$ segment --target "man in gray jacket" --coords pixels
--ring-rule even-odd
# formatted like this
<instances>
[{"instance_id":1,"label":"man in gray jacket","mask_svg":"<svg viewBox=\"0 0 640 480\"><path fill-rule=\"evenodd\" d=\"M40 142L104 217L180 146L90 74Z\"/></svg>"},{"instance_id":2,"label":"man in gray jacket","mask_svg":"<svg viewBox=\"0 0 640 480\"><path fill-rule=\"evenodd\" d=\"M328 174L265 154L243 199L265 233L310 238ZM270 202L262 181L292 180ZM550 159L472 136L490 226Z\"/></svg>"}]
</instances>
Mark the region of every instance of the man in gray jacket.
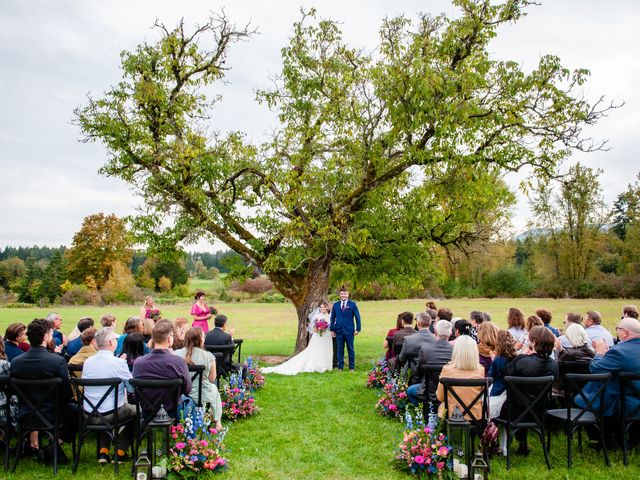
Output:
<instances>
[{"instance_id":1,"label":"man in gray jacket","mask_svg":"<svg viewBox=\"0 0 640 480\"><path fill-rule=\"evenodd\" d=\"M435 332L436 330L436 338L435 342L426 344L421 347L418 363L437 364L445 364L450 362L453 348L448 339L451 333L452 327L451 322L445 320L441 320L436 323ZM409 399L413 405L417 406L419 402L419 397L425 394L425 390L427 387L424 382L420 382L409 387L407 393ZM434 404L436 401L436 396L437 382L434 377L433 381L430 380L428 388L429 396L424 400Z\"/></svg>"},{"instance_id":2,"label":"man in gray jacket","mask_svg":"<svg viewBox=\"0 0 640 480\"><path fill-rule=\"evenodd\" d=\"M399 361L407 368L411 368L414 373L408 383L413 384L419 382L419 377L416 372L418 364L418 358L421 348L426 345L430 345L434 343L437 338L430 332L429 327L431 323L431 316L425 312L420 312L416 314L417 325L420 330L415 334L405 338L402 349L399 355Z\"/></svg>"}]
</instances>

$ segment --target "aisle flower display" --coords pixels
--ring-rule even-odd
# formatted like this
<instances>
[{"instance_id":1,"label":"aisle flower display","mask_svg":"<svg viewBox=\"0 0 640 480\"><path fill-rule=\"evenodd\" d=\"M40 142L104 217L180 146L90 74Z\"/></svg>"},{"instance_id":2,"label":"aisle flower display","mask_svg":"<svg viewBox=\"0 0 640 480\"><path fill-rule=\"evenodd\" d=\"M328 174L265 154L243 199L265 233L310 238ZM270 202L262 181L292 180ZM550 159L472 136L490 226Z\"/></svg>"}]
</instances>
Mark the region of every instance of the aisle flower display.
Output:
<instances>
[{"instance_id":1,"label":"aisle flower display","mask_svg":"<svg viewBox=\"0 0 640 480\"><path fill-rule=\"evenodd\" d=\"M457 478L453 469L453 454L452 447L447 443L447 439L442 430L442 421L434 414L429 415L429 422L425 426L421 413L416 413L414 417L407 411L406 422L403 440L399 445L395 457L399 467L422 479L428 479L451 480Z\"/></svg>"},{"instance_id":2,"label":"aisle flower display","mask_svg":"<svg viewBox=\"0 0 640 480\"><path fill-rule=\"evenodd\" d=\"M376 410L380 415L389 416L395 418L401 418L404 416L406 408L408 404L408 399L406 391L407 385L402 381L394 377L390 377L383 387L376 405Z\"/></svg>"},{"instance_id":3,"label":"aisle flower display","mask_svg":"<svg viewBox=\"0 0 640 480\"><path fill-rule=\"evenodd\" d=\"M367 388L383 388L387 382L391 372L387 361L384 357L374 362L373 367L370 371L367 378Z\"/></svg>"},{"instance_id":4,"label":"aisle flower display","mask_svg":"<svg viewBox=\"0 0 640 480\"><path fill-rule=\"evenodd\" d=\"M265 378L260 368L256 362L251 357L248 358L244 365L246 368L246 377L244 380L244 384L247 389L252 392L259 389L263 386L265 382Z\"/></svg>"},{"instance_id":5,"label":"aisle flower display","mask_svg":"<svg viewBox=\"0 0 640 480\"><path fill-rule=\"evenodd\" d=\"M223 387L221 393L223 415L227 420L234 421L242 417L248 417L260 411L255 402L252 392L247 389L240 375L236 374L231 376L228 384Z\"/></svg>"},{"instance_id":6,"label":"aisle flower display","mask_svg":"<svg viewBox=\"0 0 640 480\"><path fill-rule=\"evenodd\" d=\"M194 478L205 472L221 472L227 468L227 461L223 455L224 448L223 441L228 430L224 429L219 431L215 429L215 422L211 413L206 411L201 407L191 407L182 412L180 420L176 425L170 428L170 447L168 461L168 468L171 477L182 479Z\"/></svg>"}]
</instances>

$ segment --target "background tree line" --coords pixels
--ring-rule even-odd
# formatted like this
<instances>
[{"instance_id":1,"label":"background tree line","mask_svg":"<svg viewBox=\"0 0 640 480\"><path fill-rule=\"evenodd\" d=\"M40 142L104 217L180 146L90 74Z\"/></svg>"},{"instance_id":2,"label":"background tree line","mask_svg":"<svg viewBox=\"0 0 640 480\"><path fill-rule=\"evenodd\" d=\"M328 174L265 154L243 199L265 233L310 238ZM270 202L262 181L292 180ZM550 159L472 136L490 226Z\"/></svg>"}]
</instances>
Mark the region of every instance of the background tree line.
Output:
<instances>
[{"instance_id":1,"label":"background tree line","mask_svg":"<svg viewBox=\"0 0 640 480\"><path fill-rule=\"evenodd\" d=\"M362 266L338 267L332 273L331 288L347 283L357 299L384 299L418 297L592 297L640 297L640 278L637 274L640 264L640 177L619 194L611 206L605 205L599 180L599 173L578 163L557 181L536 182L529 194L533 216L526 232L514 238L507 238L495 224L496 234L460 247L436 246L426 253L429 262L413 264L407 259L407 268L413 269L413 281L406 281L390 273L367 276ZM0 251L0 293L4 302L49 303L59 302L73 304L134 302L151 292L182 298L190 296L189 279L215 280L224 277L225 281L214 294L224 301L230 288L251 294L264 294L273 301L281 301L285 297L275 295L274 287L259 269L231 250L211 252L161 252L135 250L123 219L101 213L85 218L70 247L6 247Z\"/></svg>"}]
</instances>

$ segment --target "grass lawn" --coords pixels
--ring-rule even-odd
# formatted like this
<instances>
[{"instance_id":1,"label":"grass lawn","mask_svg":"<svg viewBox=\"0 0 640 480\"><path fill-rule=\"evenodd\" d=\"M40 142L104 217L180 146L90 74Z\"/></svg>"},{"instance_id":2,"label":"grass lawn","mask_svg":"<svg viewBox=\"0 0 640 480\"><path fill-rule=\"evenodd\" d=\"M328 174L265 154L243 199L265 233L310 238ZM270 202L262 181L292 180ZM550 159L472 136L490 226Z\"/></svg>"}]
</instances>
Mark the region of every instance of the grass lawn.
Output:
<instances>
[{"instance_id":1,"label":"grass lawn","mask_svg":"<svg viewBox=\"0 0 640 480\"><path fill-rule=\"evenodd\" d=\"M363 320L363 332L356 340L357 373L305 374L289 377L268 374L265 387L257 392L256 399L262 410L256 417L231 424L226 441L231 469L217 478L226 479L395 479L412 478L393 467L393 452L402 435L402 424L376 415L374 411L376 391L365 388L366 371L381 352L381 344L388 329L393 327L397 314L403 310L416 311L423 309L423 300L399 300L380 302L359 302ZM557 434L552 443L552 471L547 472L538 442L531 437L532 454L528 457L514 457L511 472L507 473L504 459L494 459L492 478L553 479L578 478L640 478L640 455L632 455L630 467L622 466L621 452L613 452L611 469L605 466L602 456L586 448L582 455L575 449L573 471L566 470L566 442L563 436ZM243 355L291 355L294 346L296 321L294 308L288 304L250 304L228 303L215 306L228 316L238 338L244 338ZM639 302L618 300L566 300L534 299L500 300L461 300L439 301L438 306L449 306L456 315L465 316L473 309L490 312L494 322L504 328L507 309L511 306L518 306L529 316L537 307L546 307L554 313L554 324L560 328L564 312L599 309L607 327L613 330L623 304ZM69 332L79 317L89 315L96 319L108 311L116 313L120 328L128 316L137 314L139 306L123 307L92 307L58 308L64 319L63 330ZM94 444L84 447L79 473L74 476L68 467L61 467L59 478L114 478L112 467L99 467L95 461ZM0 332L11 322L20 321L26 323L34 318L46 316L49 310L0 308ZM22 461L15 474L0 473L0 478L22 479L51 478L51 469L30 461ZM188 316L190 305L159 306L166 317ZM128 470L125 466L118 478L128 478Z\"/></svg>"}]
</instances>

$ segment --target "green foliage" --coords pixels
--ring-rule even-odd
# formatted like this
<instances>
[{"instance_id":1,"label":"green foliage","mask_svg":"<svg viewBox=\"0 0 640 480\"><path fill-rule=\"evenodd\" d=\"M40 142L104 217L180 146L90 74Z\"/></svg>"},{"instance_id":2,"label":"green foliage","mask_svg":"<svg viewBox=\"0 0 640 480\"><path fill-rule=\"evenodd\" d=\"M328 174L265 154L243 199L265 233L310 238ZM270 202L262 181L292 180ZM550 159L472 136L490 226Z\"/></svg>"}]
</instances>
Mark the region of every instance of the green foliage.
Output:
<instances>
[{"instance_id":1,"label":"green foliage","mask_svg":"<svg viewBox=\"0 0 640 480\"><path fill-rule=\"evenodd\" d=\"M62 296L59 301L63 305L98 305L102 304L102 299L98 291L90 288L83 284L73 284Z\"/></svg>"},{"instance_id":2,"label":"green foliage","mask_svg":"<svg viewBox=\"0 0 640 480\"><path fill-rule=\"evenodd\" d=\"M43 273L42 281L37 294L38 298L45 298L52 303L63 294L62 287L63 283L67 280L66 261L62 249L53 254L46 268Z\"/></svg>"},{"instance_id":3,"label":"green foliage","mask_svg":"<svg viewBox=\"0 0 640 480\"><path fill-rule=\"evenodd\" d=\"M36 303L39 299L38 295L40 287L42 283L43 271L42 265L36 261L34 257L28 257L25 263L25 274L18 289L19 301L27 303Z\"/></svg>"},{"instance_id":4,"label":"green foliage","mask_svg":"<svg viewBox=\"0 0 640 480\"><path fill-rule=\"evenodd\" d=\"M534 284L529 280L524 272L521 268L510 266L504 266L493 272L489 273L483 280L483 294L489 297L521 297L529 295L534 290Z\"/></svg>"},{"instance_id":5,"label":"green foliage","mask_svg":"<svg viewBox=\"0 0 640 480\"><path fill-rule=\"evenodd\" d=\"M21 259L17 257L9 257L4 260L0 261L0 287L4 289L11 289L14 284L17 288L22 277L25 275L26 271L25 262Z\"/></svg>"}]
</instances>

